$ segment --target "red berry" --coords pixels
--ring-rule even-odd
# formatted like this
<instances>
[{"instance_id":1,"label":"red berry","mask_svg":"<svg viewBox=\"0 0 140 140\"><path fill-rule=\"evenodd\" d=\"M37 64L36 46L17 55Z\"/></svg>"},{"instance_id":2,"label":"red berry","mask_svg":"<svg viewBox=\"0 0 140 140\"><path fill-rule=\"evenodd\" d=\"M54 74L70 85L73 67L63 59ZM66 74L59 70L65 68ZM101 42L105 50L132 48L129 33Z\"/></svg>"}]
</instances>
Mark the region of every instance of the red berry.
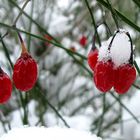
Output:
<instances>
[{"instance_id":1,"label":"red berry","mask_svg":"<svg viewBox=\"0 0 140 140\"><path fill-rule=\"evenodd\" d=\"M107 92L109 90L113 87L114 79L114 75L113 64L111 60L109 60L106 62L101 61L96 64L94 72L94 81L96 86L99 90L103 92Z\"/></svg>"},{"instance_id":2,"label":"red berry","mask_svg":"<svg viewBox=\"0 0 140 140\"><path fill-rule=\"evenodd\" d=\"M5 102L11 97L12 89L12 84L10 79L8 75L0 68L0 103L4 103Z\"/></svg>"},{"instance_id":3,"label":"red berry","mask_svg":"<svg viewBox=\"0 0 140 140\"><path fill-rule=\"evenodd\" d=\"M135 68L131 65L130 64L126 64L126 65L121 66L116 69L115 72L115 77L114 81L115 80L114 84L114 88L117 93L122 94L123 94L128 91L131 86L135 80L136 78L136 72Z\"/></svg>"},{"instance_id":4,"label":"red berry","mask_svg":"<svg viewBox=\"0 0 140 140\"><path fill-rule=\"evenodd\" d=\"M50 41L52 40L52 36L51 38L50 36L46 34L45 36L44 34L44 38ZM45 44L45 45L49 47L50 45L50 43L46 41Z\"/></svg>"},{"instance_id":5,"label":"red berry","mask_svg":"<svg viewBox=\"0 0 140 140\"><path fill-rule=\"evenodd\" d=\"M88 55L88 63L91 69L94 71L94 69L97 63L98 57L98 50L96 48L95 50L91 50Z\"/></svg>"},{"instance_id":6,"label":"red berry","mask_svg":"<svg viewBox=\"0 0 140 140\"><path fill-rule=\"evenodd\" d=\"M73 46L71 46L70 49L72 52L76 52L76 48Z\"/></svg>"},{"instance_id":7,"label":"red berry","mask_svg":"<svg viewBox=\"0 0 140 140\"><path fill-rule=\"evenodd\" d=\"M13 80L16 87L18 89L22 91L27 91L31 89L34 85L37 79L37 64L34 59L33 59L29 53L25 52L24 54L23 52L16 62L14 66L13 75Z\"/></svg>"},{"instance_id":8,"label":"red berry","mask_svg":"<svg viewBox=\"0 0 140 140\"><path fill-rule=\"evenodd\" d=\"M83 47L87 45L87 37L85 37L84 34L80 39L79 41L80 45L84 46Z\"/></svg>"}]
</instances>

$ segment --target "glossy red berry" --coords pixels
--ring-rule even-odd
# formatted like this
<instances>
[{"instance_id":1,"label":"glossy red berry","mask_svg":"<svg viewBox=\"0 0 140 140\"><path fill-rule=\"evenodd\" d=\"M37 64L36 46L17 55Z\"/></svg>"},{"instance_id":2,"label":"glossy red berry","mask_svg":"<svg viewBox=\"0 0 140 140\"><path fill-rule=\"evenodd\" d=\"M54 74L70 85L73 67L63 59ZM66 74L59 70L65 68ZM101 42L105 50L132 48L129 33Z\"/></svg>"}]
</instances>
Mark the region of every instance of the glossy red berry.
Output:
<instances>
[{"instance_id":1,"label":"glossy red berry","mask_svg":"<svg viewBox=\"0 0 140 140\"><path fill-rule=\"evenodd\" d=\"M22 91L27 91L31 89L32 89L32 88L34 85L37 79L37 64L34 59L33 59L29 53L25 52L24 54L23 52L16 62L14 66L13 75L13 80L16 87L18 89Z\"/></svg>"},{"instance_id":2,"label":"glossy red berry","mask_svg":"<svg viewBox=\"0 0 140 140\"><path fill-rule=\"evenodd\" d=\"M87 37L83 35L80 39L79 42L81 46L85 47L87 44Z\"/></svg>"},{"instance_id":3,"label":"glossy red berry","mask_svg":"<svg viewBox=\"0 0 140 140\"><path fill-rule=\"evenodd\" d=\"M136 78L136 72L135 68L131 65L130 64L126 64L126 65L121 66L116 69L115 71L114 88L117 93L122 94L126 93L129 89L135 80Z\"/></svg>"},{"instance_id":4,"label":"glossy red berry","mask_svg":"<svg viewBox=\"0 0 140 140\"><path fill-rule=\"evenodd\" d=\"M111 60L109 60L106 62L100 61L96 64L94 72L94 81L96 86L100 91L105 92L106 92L112 88L114 83L114 75L113 64Z\"/></svg>"},{"instance_id":5,"label":"glossy red berry","mask_svg":"<svg viewBox=\"0 0 140 140\"><path fill-rule=\"evenodd\" d=\"M7 101L9 101L7 100L11 97L12 89L12 84L10 79L8 75L0 68L0 103L5 103Z\"/></svg>"},{"instance_id":6,"label":"glossy red berry","mask_svg":"<svg viewBox=\"0 0 140 140\"><path fill-rule=\"evenodd\" d=\"M97 63L98 57L98 50L96 48L95 50L91 50L88 55L87 60L88 58L88 63L91 69L94 71L95 67Z\"/></svg>"}]
</instances>

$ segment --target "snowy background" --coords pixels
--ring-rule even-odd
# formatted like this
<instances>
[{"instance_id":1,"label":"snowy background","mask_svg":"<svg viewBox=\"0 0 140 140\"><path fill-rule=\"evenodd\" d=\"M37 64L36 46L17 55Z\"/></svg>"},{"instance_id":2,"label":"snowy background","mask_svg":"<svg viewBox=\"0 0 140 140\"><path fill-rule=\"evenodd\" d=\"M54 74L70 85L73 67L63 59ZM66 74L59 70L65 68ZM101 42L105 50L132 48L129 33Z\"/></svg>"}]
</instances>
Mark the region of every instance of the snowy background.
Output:
<instances>
[{"instance_id":1,"label":"snowy background","mask_svg":"<svg viewBox=\"0 0 140 140\"><path fill-rule=\"evenodd\" d=\"M12 128L22 127L23 125L53 127L51 126L69 127L87 131L102 137L105 140L140 140L140 128L139 124L140 112L139 110L140 102L140 80L138 74L135 83L127 93L120 96L112 89L111 92L104 94L97 90L93 82L92 72L88 65L86 60L82 57L69 52L71 47L75 47L76 52L86 57L92 46L92 38L95 31L91 19L89 12L84 0L33 0L25 7L24 12L17 22L17 28L28 32L43 38L45 34L49 33L55 38L51 41L55 43L55 39L57 40L56 44L62 43L61 44L64 48L52 44L46 45L44 41L35 37L32 37L24 33L21 34L32 55L38 63L39 74L37 83L33 89L27 93L23 92L22 93L13 88L12 96L8 102L0 105L0 136L1 136ZM9 52L10 58L13 64L20 55L21 49L15 30L12 30L1 23L11 26L13 23L25 1L23 0L0 0L0 32L3 36L8 30L9 34L3 39ZM98 28L98 32L101 42L108 40L108 39L116 29L116 27L109 11L97 1L93 0L88 0L91 8L97 25L101 25ZM139 8L133 1L129 0L124 2L117 0L112 2L113 6L135 24L139 25ZM139 32L132 26L130 26L118 17L118 21L121 27L128 31L132 37L135 48L135 59L140 67L139 48ZM12 78L12 69L7 58L5 51L1 43L0 46L0 65ZM82 36L86 36L87 42L85 46L82 46L79 42ZM96 38L96 46L100 47L98 40ZM25 101L21 103L21 95Z\"/></svg>"},{"instance_id":2,"label":"snowy background","mask_svg":"<svg viewBox=\"0 0 140 140\"><path fill-rule=\"evenodd\" d=\"M55 140L65 140L65 139L69 140L73 139L90 140L101 140L101 138L96 136L96 135L91 134L84 131L80 131L70 128L65 128L53 127L49 128L41 127L26 127L28 126L21 128L16 128L8 132L8 134L4 134L0 139L3 140L18 140L20 138L22 140L31 138L35 140L40 140L38 139L46 140L44 139Z\"/></svg>"}]
</instances>

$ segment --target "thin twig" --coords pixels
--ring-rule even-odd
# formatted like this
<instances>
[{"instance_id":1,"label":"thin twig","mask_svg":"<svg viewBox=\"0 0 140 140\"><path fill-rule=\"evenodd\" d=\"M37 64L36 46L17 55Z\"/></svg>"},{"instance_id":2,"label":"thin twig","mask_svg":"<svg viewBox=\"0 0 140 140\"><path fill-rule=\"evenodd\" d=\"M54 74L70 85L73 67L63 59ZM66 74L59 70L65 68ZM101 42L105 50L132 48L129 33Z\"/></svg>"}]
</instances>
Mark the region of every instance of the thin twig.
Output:
<instances>
[{"instance_id":1,"label":"thin twig","mask_svg":"<svg viewBox=\"0 0 140 140\"><path fill-rule=\"evenodd\" d=\"M140 77L140 69L136 61L134 61L135 68L136 68L139 75Z\"/></svg>"},{"instance_id":2,"label":"thin twig","mask_svg":"<svg viewBox=\"0 0 140 140\"><path fill-rule=\"evenodd\" d=\"M17 25L16 24L18 20L22 14L24 9L30 0L27 0L24 4L20 11L19 15L17 16L13 24L13 25Z\"/></svg>"},{"instance_id":3,"label":"thin twig","mask_svg":"<svg viewBox=\"0 0 140 140\"><path fill-rule=\"evenodd\" d=\"M75 61L76 62L82 66L89 74L91 76L92 76L92 72L82 63L72 54L74 54L81 57L82 59L87 60L87 58L83 55L80 54L76 52L71 51L70 49L66 48L60 44L58 44L49 40L46 39L46 38L38 36L34 34L32 34L28 32L21 30L13 26L5 25L7 24L0 23L0 25L4 25L2 26L12 29L12 30L16 30L16 31L24 33L36 38L37 38L43 41L48 41L48 42L53 44L53 45L57 46L62 49L66 51L68 54L68 55L72 57Z\"/></svg>"},{"instance_id":4,"label":"thin twig","mask_svg":"<svg viewBox=\"0 0 140 140\"><path fill-rule=\"evenodd\" d=\"M104 92L103 99L103 108L102 112L99 123L98 127L98 131L97 135L100 136L101 136L102 128L103 123L104 121L103 122L105 111L106 113L105 109L106 111L106 94Z\"/></svg>"},{"instance_id":5,"label":"thin twig","mask_svg":"<svg viewBox=\"0 0 140 140\"><path fill-rule=\"evenodd\" d=\"M94 29L97 34L97 39L100 47L101 45L101 43L100 38L98 33L97 28L93 14L88 2L88 0L85 0L86 5L89 11L92 21L92 23L94 27Z\"/></svg>"},{"instance_id":6,"label":"thin twig","mask_svg":"<svg viewBox=\"0 0 140 140\"><path fill-rule=\"evenodd\" d=\"M140 32L140 27L135 24L135 23L131 21L125 16L117 10L113 8L113 11L114 9L116 13L119 18L120 18L126 23L139 32ZM103 0L97 0L97 1L109 10L111 10L109 5Z\"/></svg>"},{"instance_id":7,"label":"thin twig","mask_svg":"<svg viewBox=\"0 0 140 140\"><path fill-rule=\"evenodd\" d=\"M115 96L112 92L110 92L112 96L116 99L123 108L132 116L137 123L140 123L140 122L136 116L123 104L119 99L119 98Z\"/></svg>"},{"instance_id":8,"label":"thin twig","mask_svg":"<svg viewBox=\"0 0 140 140\"><path fill-rule=\"evenodd\" d=\"M116 100L111 103L112 104L106 105L106 107L104 113L104 117L106 113L115 105L117 101ZM97 119L96 118L92 124L96 125L94 124L96 124L101 120L99 116ZM91 130L94 131L96 128L97 130L97 127Z\"/></svg>"},{"instance_id":9,"label":"thin twig","mask_svg":"<svg viewBox=\"0 0 140 140\"><path fill-rule=\"evenodd\" d=\"M30 51L31 40L31 36L29 36L28 39L28 46L27 44L28 48L29 53ZM31 15L31 17L33 17L34 5L34 0L32 2ZM28 29L30 33L32 30L32 21L30 21L29 29Z\"/></svg>"},{"instance_id":10,"label":"thin twig","mask_svg":"<svg viewBox=\"0 0 140 140\"><path fill-rule=\"evenodd\" d=\"M28 122L26 108L27 110L27 107L23 99L22 93L19 93L21 102L23 107L24 113L24 115L22 119L23 120L23 124L27 124ZM13 63L12 62L9 54L5 44L3 38L1 38L1 42L3 46L5 53L6 56L13 70Z\"/></svg>"},{"instance_id":11,"label":"thin twig","mask_svg":"<svg viewBox=\"0 0 140 140\"><path fill-rule=\"evenodd\" d=\"M98 94L100 95L94 96L81 104L76 108L74 109L70 115L71 116L75 115L80 109L84 107L88 104L90 103L95 99L99 98L103 96L103 94Z\"/></svg>"},{"instance_id":12,"label":"thin twig","mask_svg":"<svg viewBox=\"0 0 140 140\"><path fill-rule=\"evenodd\" d=\"M18 20L22 14L24 9L30 0L27 0L21 9L20 12L16 18L12 26L15 26L16 28L16 24ZM9 34L8 30L2 37L3 38Z\"/></svg>"},{"instance_id":13,"label":"thin twig","mask_svg":"<svg viewBox=\"0 0 140 140\"><path fill-rule=\"evenodd\" d=\"M34 34L28 32L20 29L16 27L11 26L0 22L0 25L6 28L8 28L12 30L18 31L31 36L39 39L43 41L47 41L55 46L59 47L60 48L61 48L69 53L76 55L80 57L85 60L87 59L85 56L80 54L81 53L74 52L69 49L64 47L64 46L57 42L58 43L49 40L43 37L38 36Z\"/></svg>"},{"instance_id":14,"label":"thin twig","mask_svg":"<svg viewBox=\"0 0 140 140\"><path fill-rule=\"evenodd\" d=\"M117 17L115 11L112 7L111 2L110 4L109 0L107 0L108 5L110 6L110 10L113 18L116 26L119 31L119 25L117 19Z\"/></svg>"},{"instance_id":15,"label":"thin twig","mask_svg":"<svg viewBox=\"0 0 140 140\"><path fill-rule=\"evenodd\" d=\"M1 38L1 34L0 36L1 42L6 56L13 70L13 64L10 58L10 56L8 52L8 50L5 44L5 41L4 43L2 36Z\"/></svg>"},{"instance_id":16,"label":"thin twig","mask_svg":"<svg viewBox=\"0 0 140 140\"><path fill-rule=\"evenodd\" d=\"M37 83L36 90L37 88L39 92L43 98L47 103L50 107L57 115L62 121L65 125L65 127L66 125L69 129L70 127L63 117L62 116L57 110L50 102L45 96L43 93L44 92L40 89L38 84Z\"/></svg>"}]
</instances>

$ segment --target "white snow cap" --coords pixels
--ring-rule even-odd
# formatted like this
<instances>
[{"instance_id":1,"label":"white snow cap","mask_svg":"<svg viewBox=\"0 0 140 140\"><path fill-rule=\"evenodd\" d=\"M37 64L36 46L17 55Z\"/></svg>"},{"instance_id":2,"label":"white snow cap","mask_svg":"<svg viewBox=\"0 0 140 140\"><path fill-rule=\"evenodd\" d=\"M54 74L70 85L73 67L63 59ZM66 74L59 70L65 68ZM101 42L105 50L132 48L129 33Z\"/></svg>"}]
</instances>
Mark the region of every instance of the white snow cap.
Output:
<instances>
[{"instance_id":1,"label":"white snow cap","mask_svg":"<svg viewBox=\"0 0 140 140\"><path fill-rule=\"evenodd\" d=\"M36 140L79 140L101 140L101 138L100 138L95 135L93 135L87 132L73 129L69 128L65 128L53 127L49 128L41 127L25 127L23 128L17 128L10 131L6 134L3 135L0 139L1 140L27 140L31 139Z\"/></svg>"},{"instance_id":2,"label":"white snow cap","mask_svg":"<svg viewBox=\"0 0 140 140\"><path fill-rule=\"evenodd\" d=\"M98 61L106 61L110 59L110 56L108 48L112 38L112 35L108 40L101 43L101 48L100 46L98 57Z\"/></svg>"},{"instance_id":3,"label":"white snow cap","mask_svg":"<svg viewBox=\"0 0 140 140\"><path fill-rule=\"evenodd\" d=\"M107 61L109 59L109 55L108 44L109 46L108 41L104 41L106 42L102 42L102 44L99 50L98 59L98 61Z\"/></svg>"},{"instance_id":4,"label":"white snow cap","mask_svg":"<svg viewBox=\"0 0 140 140\"><path fill-rule=\"evenodd\" d=\"M117 67L124 64L128 63L130 58L131 52L131 43L129 38L126 34L126 31L121 29L120 30L116 35L112 43L112 45L110 49L110 56L116 67Z\"/></svg>"},{"instance_id":5,"label":"white snow cap","mask_svg":"<svg viewBox=\"0 0 140 140\"><path fill-rule=\"evenodd\" d=\"M127 30L126 32L124 29L119 29L119 31L116 35L113 41L111 46L110 51L108 50L110 42L111 42L113 36L110 37L107 41L103 42L99 50L98 61L108 61L106 60L111 59L115 65L115 67L117 67L124 64L128 63L130 58L131 52L131 43L129 38L126 34Z\"/></svg>"}]
</instances>

